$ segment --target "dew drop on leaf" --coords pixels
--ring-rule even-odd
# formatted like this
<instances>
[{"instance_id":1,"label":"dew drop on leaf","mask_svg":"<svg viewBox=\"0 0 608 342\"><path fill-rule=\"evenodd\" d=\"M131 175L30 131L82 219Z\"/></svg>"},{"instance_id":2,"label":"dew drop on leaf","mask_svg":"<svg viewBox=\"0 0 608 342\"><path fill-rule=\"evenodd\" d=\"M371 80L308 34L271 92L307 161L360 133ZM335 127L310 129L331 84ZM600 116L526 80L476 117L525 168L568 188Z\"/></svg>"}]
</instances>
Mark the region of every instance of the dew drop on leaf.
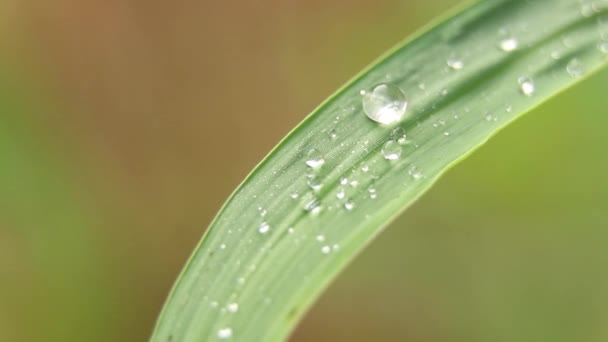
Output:
<instances>
[{"instance_id":1,"label":"dew drop on leaf","mask_svg":"<svg viewBox=\"0 0 608 342\"><path fill-rule=\"evenodd\" d=\"M218 330L217 335L218 338L224 340L231 338L233 333L231 328L226 327Z\"/></svg>"},{"instance_id":2,"label":"dew drop on leaf","mask_svg":"<svg viewBox=\"0 0 608 342\"><path fill-rule=\"evenodd\" d=\"M317 149L313 148L308 151L307 156L306 162L305 162L307 166L313 169L316 169L322 166L325 162L324 158L321 152Z\"/></svg>"},{"instance_id":3,"label":"dew drop on leaf","mask_svg":"<svg viewBox=\"0 0 608 342\"><path fill-rule=\"evenodd\" d=\"M452 56L447 59L446 63L451 69L456 71L459 70L463 69L464 65L464 62L459 58L455 56Z\"/></svg>"},{"instance_id":4,"label":"dew drop on leaf","mask_svg":"<svg viewBox=\"0 0 608 342\"><path fill-rule=\"evenodd\" d=\"M364 113L372 120L384 124L391 124L400 121L403 117L407 108L407 102L404 93L397 86L386 83L378 84L370 91L364 92L362 101Z\"/></svg>"},{"instance_id":5,"label":"dew drop on leaf","mask_svg":"<svg viewBox=\"0 0 608 342\"><path fill-rule=\"evenodd\" d=\"M408 173L413 179L418 180L422 178L423 176L423 174L418 170L416 166L413 165L409 167L408 172Z\"/></svg>"},{"instance_id":6,"label":"dew drop on leaf","mask_svg":"<svg viewBox=\"0 0 608 342\"><path fill-rule=\"evenodd\" d=\"M400 144L404 144L406 141L406 135L405 131L402 127L398 127L394 129L393 130L391 134L391 139L396 141Z\"/></svg>"},{"instance_id":7,"label":"dew drop on leaf","mask_svg":"<svg viewBox=\"0 0 608 342\"><path fill-rule=\"evenodd\" d=\"M235 313L237 312L239 307L238 303L229 303L227 306L227 311L231 313Z\"/></svg>"},{"instance_id":8,"label":"dew drop on leaf","mask_svg":"<svg viewBox=\"0 0 608 342\"><path fill-rule=\"evenodd\" d=\"M566 69L569 74L573 77L581 77L585 73L585 69L582 63L579 59L575 58L574 58L567 64Z\"/></svg>"},{"instance_id":9,"label":"dew drop on leaf","mask_svg":"<svg viewBox=\"0 0 608 342\"><path fill-rule=\"evenodd\" d=\"M402 148L399 143L393 140L388 140L384 145L382 149L382 154L385 159L390 160L396 160L400 158L402 152Z\"/></svg>"},{"instance_id":10,"label":"dew drop on leaf","mask_svg":"<svg viewBox=\"0 0 608 342\"><path fill-rule=\"evenodd\" d=\"M322 188L322 184L320 180L315 176L308 178L307 183L308 185L311 189L316 191Z\"/></svg>"},{"instance_id":11,"label":"dew drop on leaf","mask_svg":"<svg viewBox=\"0 0 608 342\"><path fill-rule=\"evenodd\" d=\"M354 208L354 202L350 200L349 200L344 203L344 208L349 211L353 210Z\"/></svg>"},{"instance_id":12,"label":"dew drop on leaf","mask_svg":"<svg viewBox=\"0 0 608 342\"><path fill-rule=\"evenodd\" d=\"M520 76L518 80L518 85L519 83L520 90L524 95L529 96L533 95L535 91L535 85L532 79L526 76Z\"/></svg>"},{"instance_id":13,"label":"dew drop on leaf","mask_svg":"<svg viewBox=\"0 0 608 342\"><path fill-rule=\"evenodd\" d=\"M330 131L329 129L328 135L331 140L335 140L337 137L337 133L336 129L331 129Z\"/></svg>"},{"instance_id":14,"label":"dew drop on leaf","mask_svg":"<svg viewBox=\"0 0 608 342\"><path fill-rule=\"evenodd\" d=\"M501 50L505 52L511 52L517 49L517 48L519 44L517 39L511 36L504 38L500 40L498 45Z\"/></svg>"},{"instance_id":15,"label":"dew drop on leaf","mask_svg":"<svg viewBox=\"0 0 608 342\"><path fill-rule=\"evenodd\" d=\"M260 234L265 234L269 232L270 228L269 224L266 222L262 222L258 230Z\"/></svg>"},{"instance_id":16,"label":"dew drop on leaf","mask_svg":"<svg viewBox=\"0 0 608 342\"><path fill-rule=\"evenodd\" d=\"M315 198L308 202L304 208L304 210L314 215L315 215L319 214L322 208L321 205L320 201L317 199Z\"/></svg>"}]
</instances>

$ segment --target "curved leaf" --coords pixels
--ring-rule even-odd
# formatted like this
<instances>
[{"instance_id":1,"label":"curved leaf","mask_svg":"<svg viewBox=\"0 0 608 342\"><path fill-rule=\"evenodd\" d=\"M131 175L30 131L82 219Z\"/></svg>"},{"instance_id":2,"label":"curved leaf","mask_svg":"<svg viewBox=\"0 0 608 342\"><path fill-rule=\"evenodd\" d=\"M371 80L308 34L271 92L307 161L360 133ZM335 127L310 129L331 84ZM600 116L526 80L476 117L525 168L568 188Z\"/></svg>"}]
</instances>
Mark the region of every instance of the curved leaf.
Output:
<instances>
[{"instance_id":1,"label":"curved leaf","mask_svg":"<svg viewBox=\"0 0 608 342\"><path fill-rule=\"evenodd\" d=\"M606 64L608 48L608 1L548 0L525 1L497 0L476 3L391 51L327 100L277 146L238 188L213 222L179 278L165 306L153 336L152 341L205 341L219 339L238 341L276 341L285 339L298 320L333 277L397 215L411 204L435 182L441 174L517 117ZM369 92L382 83L399 88L408 104L405 118L396 125L381 125L371 120L364 114L361 91ZM395 128L403 129L407 138L395 134Z\"/></svg>"}]
</instances>

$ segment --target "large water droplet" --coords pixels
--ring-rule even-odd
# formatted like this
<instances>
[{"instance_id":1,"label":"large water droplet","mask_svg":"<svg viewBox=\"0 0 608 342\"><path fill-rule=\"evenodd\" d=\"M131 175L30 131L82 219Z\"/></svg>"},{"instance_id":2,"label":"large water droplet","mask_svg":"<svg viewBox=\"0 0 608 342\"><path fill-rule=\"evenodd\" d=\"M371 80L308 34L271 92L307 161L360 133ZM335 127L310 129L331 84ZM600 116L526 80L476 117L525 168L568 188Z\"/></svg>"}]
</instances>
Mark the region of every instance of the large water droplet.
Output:
<instances>
[{"instance_id":1,"label":"large water droplet","mask_svg":"<svg viewBox=\"0 0 608 342\"><path fill-rule=\"evenodd\" d=\"M520 76L518 80L518 85L519 83L520 90L524 95L529 96L533 95L533 94L535 90L535 85L532 79L526 76Z\"/></svg>"},{"instance_id":2,"label":"large water droplet","mask_svg":"<svg viewBox=\"0 0 608 342\"><path fill-rule=\"evenodd\" d=\"M322 166L325 162L324 158L321 152L317 149L314 148L309 150L307 154L306 165L314 169L316 169Z\"/></svg>"},{"instance_id":3,"label":"large water droplet","mask_svg":"<svg viewBox=\"0 0 608 342\"><path fill-rule=\"evenodd\" d=\"M407 108L407 102L404 93L397 87L391 84L383 83L376 86L370 91L364 93L362 102L364 111L371 120L384 124L391 124L400 121L403 117Z\"/></svg>"},{"instance_id":4,"label":"large water droplet","mask_svg":"<svg viewBox=\"0 0 608 342\"><path fill-rule=\"evenodd\" d=\"M386 160L396 160L400 158L402 152L402 148L400 144L397 142L393 140L388 140L384 145L382 149L382 154Z\"/></svg>"},{"instance_id":5,"label":"large water droplet","mask_svg":"<svg viewBox=\"0 0 608 342\"><path fill-rule=\"evenodd\" d=\"M218 330L217 335L218 338L223 340L231 338L233 333L231 328L230 328L226 327L228 328L223 328Z\"/></svg>"}]
</instances>

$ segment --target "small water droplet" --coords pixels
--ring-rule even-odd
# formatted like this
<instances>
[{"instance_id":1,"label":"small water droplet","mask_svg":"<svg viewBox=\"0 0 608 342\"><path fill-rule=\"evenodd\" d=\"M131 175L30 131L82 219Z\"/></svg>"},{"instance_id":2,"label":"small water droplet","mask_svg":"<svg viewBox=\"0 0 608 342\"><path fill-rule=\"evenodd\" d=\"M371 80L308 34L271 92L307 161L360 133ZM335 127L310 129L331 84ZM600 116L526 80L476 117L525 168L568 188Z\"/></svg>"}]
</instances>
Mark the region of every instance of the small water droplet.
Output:
<instances>
[{"instance_id":1,"label":"small water droplet","mask_svg":"<svg viewBox=\"0 0 608 342\"><path fill-rule=\"evenodd\" d=\"M320 190L322 187L322 182L315 176L311 177L309 177L307 181L308 186L313 190L316 191Z\"/></svg>"},{"instance_id":2,"label":"small water droplet","mask_svg":"<svg viewBox=\"0 0 608 342\"><path fill-rule=\"evenodd\" d=\"M217 308L219 305L220 304L216 301L212 301L210 304L211 307L213 308Z\"/></svg>"},{"instance_id":3,"label":"small water droplet","mask_svg":"<svg viewBox=\"0 0 608 342\"><path fill-rule=\"evenodd\" d=\"M328 135L331 140L335 140L337 137L337 133L336 129L330 129L328 133Z\"/></svg>"},{"instance_id":4,"label":"small water droplet","mask_svg":"<svg viewBox=\"0 0 608 342\"><path fill-rule=\"evenodd\" d=\"M321 248L321 252L324 254L329 254L331 251L331 247L327 245Z\"/></svg>"},{"instance_id":5,"label":"small water droplet","mask_svg":"<svg viewBox=\"0 0 608 342\"><path fill-rule=\"evenodd\" d=\"M441 90L440 93L441 96L445 96L449 93L448 89L445 89L445 88Z\"/></svg>"},{"instance_id":6,"label":"small water droplet","mask_svg":"<svg viewBox=\"0 0 608 342\"><path fill-rule=\"evenodd\" d=\"M519 44L518 40L515 37L511 36L510 36L502 38L499 43L499 47L502 51L507 52L511 52L517 49Z\"/></svg>"},{"instance_id":7,"label":"small water droplet","mask_svg":"<svg viewBox=\"0 0 608 342\"><path fill-rule=\"evenodd\" d=\"M585 69L582 63L579 59L575 58L568 63L568 64L566 68L567 71L571 76L576 77L581 77L585 73Z\"/></svg>"},{"instance_id":8,"label":"small water droplet","mask_svg":"<svg viewBox=\"0 0 608 342\"><path fill-rule=\"evenodd\" d=\"M394 129L393 130L391 134L391 139L395 140L400 144L404 144L406 141L406 135L405 131L402 127L398 127Z\"/></svg>"},{"instance_id":9,"label":"small water droplet","mask_svg":"<svg viewBox=\"0 0 608 342\"><path fill-rule=\"evenodd\" d=\"M220 249L226 249L226 243L225 245L224 243L220 245Z\"/></svg>"},{"instance_id":10,"label":"small water droplet","mask_svg":"<svg viewBox=\"0 0 608 342\"><path fill-rule=\"evenodd\" d=\"M287 231L289 234L293 234L295 231L296 230L292 227L289 227L287 230Z\"/></svg>"},{"instance_id":11,"label":"small water droplet","mask_svg":"<svg viewBox=\"0 0 608 342\"><path fill-rule=\"evenodd\" d=\"M373 184L368 187L368 192L371 199L376 199L377 197L377 191Z\"/></svg>"},{"instance_id":12,"label":"small water droplet","mask_svg":"<svg viewBox=\"0 0 608 342\"><path fill-rule=\"evenodd\" d=\"M239 307L238 303L229 303L227 306L227 311L231 313L236 313L238 311Z\"/></svg>"},{"instance_id":13,"label":"small water droplet","mask_svg":"<svg viewBox=\"0 0 608 342\"><path fill-rule=\"evenodd\" d=\"M511 105L507 105L505 109L506 112L511 113L512 111L512 107Z\"/></svg>"},{"instance_id":14,"label":"small water droplet","mask_svg":"<svg viewBox=\"0 0 608 342\"><path fill-rule=\"evenodd\" d=\"M269 224L266 222L262 222L258 230L260 234L265 234L269 232L270 228Z\"/></svg>"},{"instance_id":15,"label":"small water droplet","mask_svg":"<svg viewBox=\"0 0 608 342\"><path fill-rule=\"evenodd\" d=\"M267 213L267 212L264 208L260 207L258 207L258 211L261 217L265 217Z\"/></svg>"},{"instance_id":16,"label":"small water droplet","mask_svg":"<svg viewBox=\"0 0 608 342\"><path fill-rule=\"evenodd\" d=\"M296 192L294 192L290 194L290 197L294 200L296 200L299 196L300 195Z\"/></svg>"},{"instance_id":17,"label":"small water droplet","mask_svg":"<svg viewBox=\"0 0 608 342\"><path fill-rule=\"evenodd\" d=\"M518 81L521 93L527 96L532 96L535 91L535 85L532 79L526 76L522 76L518 78Z\"/></svg>"},{"instance_id":18,"label":"small water droplet","mask_svg":"<svg viewBox=\"0 0 608 342\"><path fill-rule=\"evenodd\" d=\"M315 198L308 202L304 208L306 211L314 215L315 215L319 214L322 208L321 205L320 201L317 199Z\"/></svg>"},{"instance_id":19,"label":"small water droplet","mask_svg":"<svg viewBox=\"0 0 608 342\"><path fill-rule=\"evenodd\" d=\"M322 166L325 162L324 158L321 152L317 149L313 148L308 151L307 156L306 165L313 169L316 169Z\"/></svg>"},{"instance_id":20,"label":"small water droplet","mask_svg":"<svg viewBox=\"0 0 608 342\"><path fill-rule=\"evenodd\" d=\"M323 235L317 235L316 238L316 240L320 242L324 242L325 240L325 236Z\"/></svg>"},{"instance_id":21,"label":"small water droplet","mask_svg":"<svg viewBox=\"0 0 608 342\"><path fill-rule=\"evenodd\" d=\"M348 184L348 179L344 177L340 178L340 183L341 185L345 185Z\"/></svg>"},{"instance_id":22,"label":"small water droplet","mask_svg":"<svg viewBox=\"0 0 608 342\"><path fill-rule=\"evenodd\" d=\"M403 117L407 108L407 102L403 93L399 88L391 84L383 83L374 87L371 91L364 94L362 102L364 111L371 120L384 124L391 124L400 121Z\"/></svg>"},{"instance_id":23,"label":"small water droplet","mask_svg":"<svg viewBox=\"0 0 608 342\"><path fill-rule=\"evenodd\" d=\"M565 36L563 36L561 41L563 46L567 48L573 48L575 45L575 41L576 41L573 37Z\"/></svg>"},{"instance_id":24,"label":"small water droplet","mask_svg":"<svg viewBox=\"0 0 608 342\"><path fill-rule=\"evenodd\" d=\"M497 121L497 117L496 117L490 113L486 113L484 117L485 120L489 122L496 121Z\"/></svg>"},{"instance_id":25,"label":"small water droplet","mask_svg":"<svg viewBox=\"0 0 608 342\"><path fill-rule=\"evenodd\" d=\"M228 328L223 328L218 330L217 335L218 338L223 340L231 338L233 334L232 329L227 327Z\"/></svg>"},{"instance_id":26,"label":"small water droplet","mask_svg":"<svg viewBox=\"0 0 608 342\"><path fill-rule=\"evenodd\" d=\"M340 188L336 194L336 197L339 199L343 199L345 196L345 192L344 188Z\"/></svg>"},{"instance_id":27,"label":"small water droplet","mask_svg":"<svg viewBox=\"0 0 608 342\"><path fill-rule=\"evenodd\" d=\"M349 211L353 210L354 208L354 202L351 201L353 200L349 200L344 203L344 208Z\"/></svg>"},{"instance_id":28,"label":"small water droplet","mask_svg":"<svg viewBox=\"0 0 608 342\"><path fill-rule=\"evenodd\" d=\"M357 187L359 183L357 180L353 180L350 182L350 186L353 187Z\"/></svg>"},{"instance_id":29,"label":"small water droplet","mask_svg":"<svg viewBox=\"0 0 608 342\"><path fill-rule=\"evenodd\" d=\"M400 144L393 140L388 140L384 145L382 149L382 153L385 159L390 160L396 160L400 158L402 152L402 148Z\"/></svg>"},{"instance_id":30,"label":"small water droplet","mask_svg":"<svg viewBox=\"0 0 608 342\"><path fill-rule=\"evenodd\" d=\"M368 165L364 163L361 167L361 171L365 173L367 173L369 171L369 167Z\"/></svg>"},{"instance_id":31,"label":"small water droplet","mask_svg":"<svg viewBox=\"0 0 608 342\"><path fill-rule=\"evenodd\" d=\"M450 134L450 132L446 131L444 131L443 134L445 136L449 136Z\"/></svg>"},{"instance_id":32,"label":"small water droplet","mask_svg":"<svg viewBox=\"0 0 608 342\"><path fill-rule=\"evenodd\" d=\"M410 166L408 170L408 174L414 179L417 180L421 179L423 176L421 172L419 171L418 170L416 166L412 165L413 166Z\"/></svg>"},{"instance_id":33,"label":"small water droplet","mask_svg":"<svg viewBox=\"0 0 608 342\"><path fill-rule=\"evenodd\" d=\"M453 70L459 70L463 69L464 65L464 61L456 56L452 56L447 59L446 64Z\"/></svg>"}]
</instances>

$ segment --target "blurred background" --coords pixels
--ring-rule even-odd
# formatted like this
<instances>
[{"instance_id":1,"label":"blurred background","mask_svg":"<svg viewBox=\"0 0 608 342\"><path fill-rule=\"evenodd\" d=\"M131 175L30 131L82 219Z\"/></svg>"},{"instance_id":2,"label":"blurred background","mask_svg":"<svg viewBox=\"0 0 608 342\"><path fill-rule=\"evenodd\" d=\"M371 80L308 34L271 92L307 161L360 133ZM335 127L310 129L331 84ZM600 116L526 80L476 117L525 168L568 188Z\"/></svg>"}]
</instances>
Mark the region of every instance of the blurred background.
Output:
<instances>
[{"instance_id":1,"label":"blurred background","mask_svg":"<svg viewBox=\"0 0 608 342\"><path fill-rule=\"evenodd\" d=\"M458 1L353 0L163 1L115 0L0 0L0 341L146 341L171 285L214 214L252 167L295 125L322 100L380 54L430 20L456 5ZM370 246L332 285L294 333L291 341L608 341L608 172L606 94L608 75L606 70L518 121L453 170Z\"/></svg>"}]
</instances>

